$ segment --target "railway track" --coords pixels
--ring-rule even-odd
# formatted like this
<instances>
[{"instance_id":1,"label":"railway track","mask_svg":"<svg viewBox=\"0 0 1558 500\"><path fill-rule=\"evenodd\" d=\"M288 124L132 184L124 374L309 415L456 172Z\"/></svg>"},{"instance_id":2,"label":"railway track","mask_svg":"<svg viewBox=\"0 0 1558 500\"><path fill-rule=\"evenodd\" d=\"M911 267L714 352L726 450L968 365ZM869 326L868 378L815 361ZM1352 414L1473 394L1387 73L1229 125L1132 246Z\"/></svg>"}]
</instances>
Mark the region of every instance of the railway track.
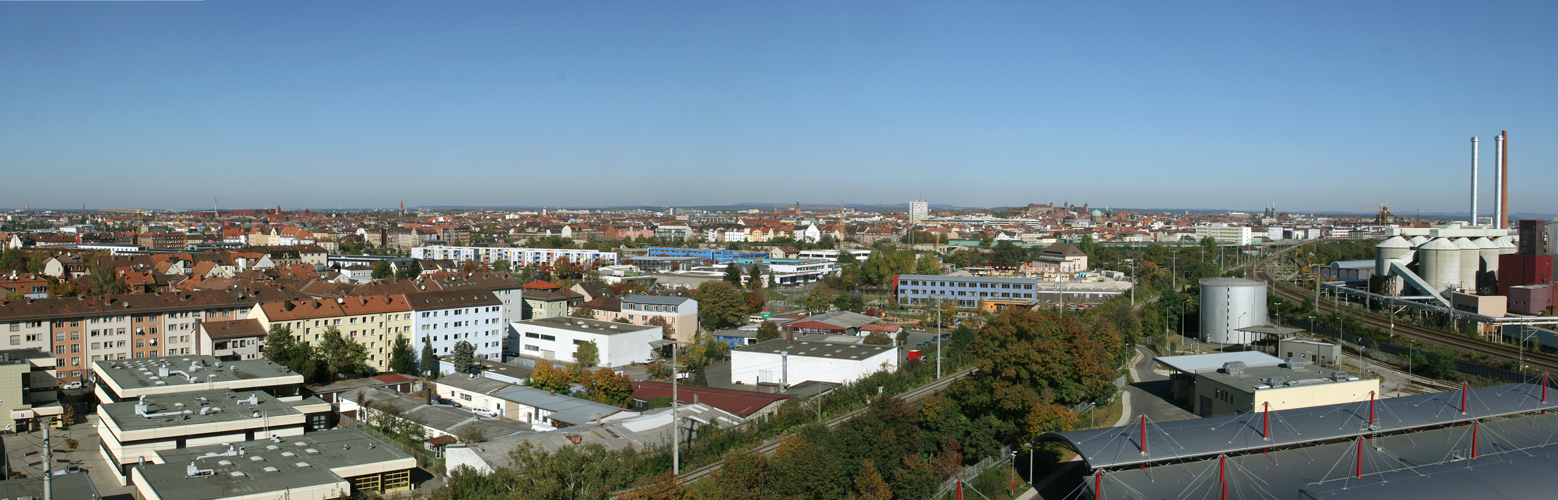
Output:
<instances>
[{"instance_id":1,"label":"railway track","mask_svg":"<svg viewBox=\"0 0 1558 500\"><path fill-rule=\"evenodd\" d=\"M1489 355L1509 360L1521 360L1522 352L1517 346L1474 339L1461 335L1444 332L1407 323L1397 322L1393 323L1383 315L1375 312L1347 307L1340 308L1358 317L1364 324L1417 340L1425 345L1438 346ZM1262 261L1252 266L1251 273L1260 281L1267 283L1271 290L1282 298L1301 303L1307 298L1313 298L1311 291L1283 281L1273 279L1263 271L1264 266L1259 265ZM1537 352L1525 351L1523 357L1526 366L1537 372L1558 373L1558 358ZM1339 307L1320 299L1315 305L1319 311L1332 311Z\"/></svg>"},{"instance_id":2,"label":"railway track","mask_svg":"<svg viewBox=\"0 0 1558 500\"><path fill-rule=\"evenodd\" d=\"M956 372L952 373L940 379L897 395L898 398L911 403L918 402L933 394L945 389L957 381L972 373L976 368L968 367ZM683 473L676 480L684 486L713 474L722 469L724 463L722 459ZM777 451L785 440L796 434L792 432L766 441L750 450L764 456L770 456ZM828 420L823 424L829 429L836 428L868 411L869 407L864 406Z\"/></svg>"}]
</instances>

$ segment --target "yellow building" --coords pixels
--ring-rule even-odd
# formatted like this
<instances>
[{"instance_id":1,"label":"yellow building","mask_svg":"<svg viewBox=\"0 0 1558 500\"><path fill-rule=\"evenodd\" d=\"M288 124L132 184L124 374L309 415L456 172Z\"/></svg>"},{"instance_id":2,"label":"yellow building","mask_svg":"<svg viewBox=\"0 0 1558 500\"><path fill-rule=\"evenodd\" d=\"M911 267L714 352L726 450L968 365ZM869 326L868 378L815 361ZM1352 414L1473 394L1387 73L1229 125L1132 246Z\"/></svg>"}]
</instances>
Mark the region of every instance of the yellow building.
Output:
<instances>
[{"instance_id":1,"label":"yellow building","mask_svg":"<svg viewBox=\"0 0 1558 500\"><path fill-rule=\"evenodd\" d=\"M325 329L333 326L345 337L363 345L367 351L366 366L378 371L389 371L389 360L397 335L405 335L408 341L412 340L412 312L403 295L384 295L341 298L286 301L257 304L249 316L258 320L267 332L273 324L287 327L300 340L317 346Z\"/></svg>"}]
</instances>

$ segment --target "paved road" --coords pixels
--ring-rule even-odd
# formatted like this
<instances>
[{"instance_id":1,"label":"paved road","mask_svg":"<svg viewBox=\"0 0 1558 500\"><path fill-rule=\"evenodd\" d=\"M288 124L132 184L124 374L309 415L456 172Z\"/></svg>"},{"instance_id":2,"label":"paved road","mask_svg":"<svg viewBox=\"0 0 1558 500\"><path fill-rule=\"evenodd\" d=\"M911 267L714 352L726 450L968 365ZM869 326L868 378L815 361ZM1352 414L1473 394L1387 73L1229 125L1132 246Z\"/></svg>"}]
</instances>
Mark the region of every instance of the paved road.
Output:
<instances>
[{"instance_id":1,"label":"paved road","mask_svg":"<svg viewBox=\"0 0 1558 500\"><path fill-rule=\"evenodd\" d=\"M88 416L85 423L76 424L68 429L52 429L51 441L55 450L54 458L57 462L56 468L64 467L64 461L73 462L83 469L89 471L89 477L103 498L128 499L134 494L133 488L119 485L99 450L100 439L97 434L98 417L94 414ZM39 477L43 473L42 458L42 431L35 431L4 436L5 444L12 469L29 477ZM75 450L70 450L64 443L66 438L73 438L79 441Z\"/></svg>"},{"instance_id":2,"label":"paved road","mask_svg":"<svg viewBox=\"0 0 1558 500\"><path fill-rule=\"evenodd\" d=\"M1134 383L1124 389L1130 402L1130 414L1121 416L1128 422L1137 419L1139 415L1146 414L1149 420L1156 422L1164 422L1199 418L1186 410L1169 402L1171 395L1169 377L1153 372L1154 356L1151 351L1141 346L1136 346L1139 356L1138 361L1130 367Z\"/></svg>"}]
</instances>

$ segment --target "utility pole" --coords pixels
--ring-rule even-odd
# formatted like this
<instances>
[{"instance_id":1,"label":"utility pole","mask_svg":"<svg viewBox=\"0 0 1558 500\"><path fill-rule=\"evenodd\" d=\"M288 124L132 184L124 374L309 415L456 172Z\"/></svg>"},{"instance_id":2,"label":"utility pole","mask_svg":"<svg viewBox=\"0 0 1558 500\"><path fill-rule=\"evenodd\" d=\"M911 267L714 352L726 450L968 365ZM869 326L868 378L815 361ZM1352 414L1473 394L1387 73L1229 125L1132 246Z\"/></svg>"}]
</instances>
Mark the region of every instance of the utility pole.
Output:
<instances>
[{"instance_id":1,"label":"utility pole","mask_svg":"<svg viewBox=\"0 0 1558 500\"><path fill-rule=\"evenodd\" d=\"M942 360L943 356L942 347L942 308L946 299L942 298L936 303L937 311L937 378L938 379L942 378Z\"/></svg>"},{"instance_id":2,"label":"utility pole","mask_svg":"<svg viewBox=\"0 0 1558 500\"><path fill-rule=\"evenodd\" d=\"M678 357L677 353L679 346L679 341L673 339L672 349L673 353L672 375L673 383L672 414L673 476L679 476L679 426L677 420L677 413L679 404L678 395L678 389L679 367L677 363Z\"/></svg>"},{"instance_id":3,"label":"utility pole","mask_svg":"<svg viewBox=\"0 0 1558 500\"><path fill-rule=\"evenodd\" d=\"M43 435L45 472L44 481L43 500L53 500L52 493L52 446L50 440L50 436L51 418L45 416L42 420L43 426Z\"/></svg>"}]
</instances>

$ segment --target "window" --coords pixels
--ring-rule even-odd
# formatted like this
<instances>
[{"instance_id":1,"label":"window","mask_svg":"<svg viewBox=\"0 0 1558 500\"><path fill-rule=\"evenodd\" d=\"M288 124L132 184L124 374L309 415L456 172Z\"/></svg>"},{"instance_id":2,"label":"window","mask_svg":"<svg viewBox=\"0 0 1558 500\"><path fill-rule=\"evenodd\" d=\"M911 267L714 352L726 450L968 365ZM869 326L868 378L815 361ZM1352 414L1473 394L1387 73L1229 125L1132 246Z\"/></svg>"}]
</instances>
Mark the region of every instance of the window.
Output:
<instances>
[{"instance_id":1,"label":"window","mask_svg":"<svg viewBox=\"0 0 1558 500\"><path fill-rule=\"evenodd\" d=\"M21 335L10 335L10 345L19 345L21 341Z\"/></svg>"},{"instance_id":2,"label":"window","mask_svg":"<svg viewBox=\"0 0 1558 500\"><path fill-rule=\"evenodd\" d=\"M80 340L80 331L73 331L71 332L70 333L70 339L74 341L76 340Z\"/></svg>"},{"instance_id":3,"label":"window","mask_svg":"<svg viewBox=\"0 0 1558 500\"><path fill-rule=\"evenodd\" d=\"M79 344L71 344L70 347L70 352L73 353L79 353L81 345Z\"/></svg>"},{"instance_id":4,"label":"window","mask_svg":"<svg viewBox=\"0 0 1558 500\"><path fill-rule=\"evenodd\" d=\"M460 394L460 399L464 400L465 401L472 401L473 399L471 395L467 394Z\"/></svg>"},{"instance_id":5,"label":"window","mask_svg":"<svg viewBox=\"0 0 1558 500\"><path fill-rule=\"evenodd\" d=\"M540 350L538 346L532 345L525 345L524 348L528 351L538 351Z\"/></svg>"},{"instance_id":6,"label":"window","mask_svg":"<svg viewBox=\"0 0 1558 500\"><path fill-rule=\"evenodd\" d=\"M13 332L17 332L20 331L20 323L16 323L14 322L9 324L9 331Z\"/></svg>"}]
</instances>

